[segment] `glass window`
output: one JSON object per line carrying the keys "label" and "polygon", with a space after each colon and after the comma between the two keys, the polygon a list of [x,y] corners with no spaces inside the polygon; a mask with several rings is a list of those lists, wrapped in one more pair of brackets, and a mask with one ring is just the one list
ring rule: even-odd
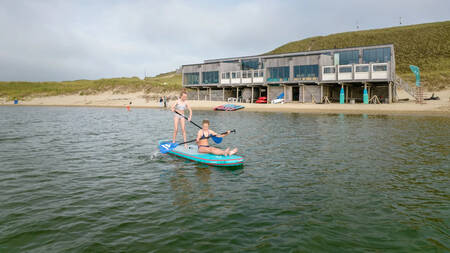
{"label": "glass window", "polygon": [[259,77],[264,77],[264,71],[262,70],[260,71],[259,72]]}
{"label": "glass window", "polygon": [[247,78],[247,72],[244,71],[242,74],[243,79],[244,78]]}
{"label": "glass window", "polygon": [[389,47],[385,47],[387,48],[364,49],[363,52],[363,62],[366,63],[374,63],[389,62],[391,57],[391,51]]}
{"label": "glass window", "polygon": [[274,81],[285,80],[285,81],[289,80],[289,67],[287,66],[283,67],[276,67],[268,68],[269,76],[268,81]]}
{"label": "glass window", "polygon": [[235,79],[236,77],[236,72],[232,72],[232,78]]}
{"label": "glass window", "polygon": [[373,69],[374,72],[379,71],[387,71],[387,65],[375,65],[374,64]]}
{"label": "glass window", "polygon": [[225,75],[226,77],[225,73],[222,73],[221,77],[222,75],[222,79],[225,79]]}
{"label": "glass window", "polygon": [[259,68],[259,60],[257,59],[246,59],[241,61],[242,66],[242,70],[246,70],[257,69]]}
{"label": "glass window", "polygon": [[325,75],[326,74],[335,73],[335,67],[325,67],[324,70]]}
{"label": "glass window", "polygon": [[357,50],[352,50],[350,51],[345,51],[339,52],[340,56],[339,57],[339,65],[356,64],[360,63],[359,62],[359,51]]}
{"label": "glass window", "polygon": [[247,73],[247,77],[250,78],[252,78],[252,71],[248,71]]}
{"label": "glass window", "polygon": [[354,71],[359,72],[369,72],[369,66],[356,66],[356,70]]}
{"label": "glass window", "polygon": [[318,77],[319,72],[319,68],[318,65],[302,65],[300,66],[294,66],[294,77],[297,78],[316,77]]}
{"label": "glass window", "polygon": [[339,72],[342,73],[351,73],[352,71],[352,67],[348,66],[350,67],[339,67]]}
{"label": "glass window", "polygon": [[185,83],[189,85],[192,84],[199,84],[199,72],[195,72],[193,73],[185,73],[184,75],[185,79]]}
{"label": "glass window", "polygon": [[237,76],[236,74],[237,78],[241,78],[241,72],[237,72],[237,74],[236,72]]}
{"label": "glass window", "polygon": [[253,77],[258,77],[258,71],[254,71],[253,73]]}
{"label": "glass window", "polygon": [[219,76],[218,71],[210,71],[206,72],[202,72],[202,83],[207,84],[211,84],[218,83]]}
{"label": "glass window", "polygon": [[230,79],[230,72],[227,72],[226,75],[226,79]]}

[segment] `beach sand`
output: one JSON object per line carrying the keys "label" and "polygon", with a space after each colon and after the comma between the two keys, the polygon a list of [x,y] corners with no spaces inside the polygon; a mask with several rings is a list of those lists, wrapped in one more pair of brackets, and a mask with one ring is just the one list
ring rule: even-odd
{"label": "beach sand", "polygon": [[[441,100],[433,100],[425,101],[425,104],[416,104],[413,98],[409,96],[406,92],[399,91],[399,98],[409,98],[409,101],[389,104],[323,104],[301,103],[296,102],[283,104],[263,104],[235,103],[246,107],[240,111],[275,112],[292,112],[315,113],[344,113],[359,114],[363,113],[372,114],[405,114],[446,115],[450,116],[450,90],[435,92],[435,95],[439,96]],[[36,97],[19,101],[19,106],[81,106],[112,107],[126,107],[132,101],[131,108],[161,108],[160,103],[153,98],[151,100],[149,95],[142,92],[123,94],[114,94],[110,92],[93,95],[75,95]],[[202,101],[190,100],[189,103],[194,110],[213,110],[214,107],[226,103],[222,101]],[[13,105],[13,101],[6,101],[0,98],[0,105]],[[424,97],[429,97],[432,92],[427,92]],[[170,101],[168,106],[174,102]],[[175,94],[165,94],[169,96]]]}

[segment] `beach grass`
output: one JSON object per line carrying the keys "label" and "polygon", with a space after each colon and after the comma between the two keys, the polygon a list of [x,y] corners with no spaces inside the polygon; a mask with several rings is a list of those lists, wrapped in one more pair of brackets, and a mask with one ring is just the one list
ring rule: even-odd
{"label": "beach grass", "polygon": [[143,80],[137,77],[126,78],[128,77],[93,80],[82,80],[55,82],[0,82],[0,97],[4,97],[10,100],[17,98],[22,98],[36,96],[51,96],[76,94],[83,95],[90,95],[108,91],[112,91],[115,93],[125,93],[143,91],[146,93],[159,93],[177,91],[181,89],[181,75],[174,72],[169,72],[152,77],[148,77]]}
{"label": "beach grass", "polygon": [[430,90],[438,90],[450,87],[450,21],[431,23],[370,30],[341,33],[324,36],[320,36],[292,42],[288,43],[266,54],[276,54],[303,51],[310,51],[334,48],[344,48],[385,44],[394,44],[396,64],[396,73],[403,79],[412,83],[415,79],[413,74],[409,69],[409,65],[415,65],[420,67],[423,86]]}

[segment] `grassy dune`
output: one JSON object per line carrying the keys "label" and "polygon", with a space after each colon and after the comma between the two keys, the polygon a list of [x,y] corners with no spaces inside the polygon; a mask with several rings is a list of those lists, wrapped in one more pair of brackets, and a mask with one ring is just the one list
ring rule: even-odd
{"label": "grassy dune", "polygon": [[450,87],[450,21],[397,27],[380,29],[341,33],[324,36],[320,36],[292,42],[286,44],[266,54],[274,54],[335,48],[341,48],[385,44],[394,44],[396,60],[396,70],[398,75],[404,79],[411,82],[415,79],[409,68],[410,64],[419,66],[421,70],[421,77],[424,87],[432,90],[436,90]]}
{"label": "grassy dune", "polygon": [[169,72],[142,80],[136,77],[126,78],[117,78],[93,80],[81,80],[57,82],[0,82],[0,97],[6,97],[7,99],[20,98],[35,96],[49,96],[75,94],[86,95],[99,93],[107,91],[112,91],[116,93],[121,93],[143,91],[147,93],[153,92],[151,93],[167,92],[181,89],[181,75],[174,72]]}

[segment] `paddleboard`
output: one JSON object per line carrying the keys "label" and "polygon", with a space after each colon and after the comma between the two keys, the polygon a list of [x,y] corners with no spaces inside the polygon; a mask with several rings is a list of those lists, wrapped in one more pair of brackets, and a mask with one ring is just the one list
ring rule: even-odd
{"label": "paddleboard", "polygon": [[[236,155],[228,156],[208,154],[203,153],[199,153],[197,145],[188,145],[188,149],[183,145],[179,145],[174,149],[168,152],[168,154],[174,155],[185,159],[209,165],[218,166],[229,166],[227,167],[236,166],[241,166],[244,162],[244,158],[240,156]],[[171,141],[159,141],[159,145],[166,143]]]}

